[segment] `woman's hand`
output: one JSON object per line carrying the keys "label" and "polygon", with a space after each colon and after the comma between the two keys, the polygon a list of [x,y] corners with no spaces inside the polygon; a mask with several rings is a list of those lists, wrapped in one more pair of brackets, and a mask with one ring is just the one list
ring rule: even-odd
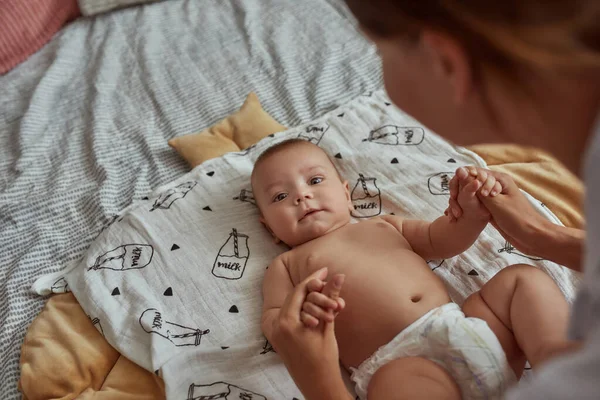
{"label": "woman's hand", "polygon": [[488,191],[481,190],[478,194],[479,199],[492,215],[492,224],[506,240],[518,250],[526,254],[536,256],[542,256],[536,235],[549,227],[550,222],[534,209],[531,204],[519,189],[512,178],[506,174],[472,166],[459,168],[450,182],[450,198],[448,212],[457,218],[463,214],[457,199],[460,190],[459,183],[464,175],[476,176],[482,181],[496,181],[500,183],[501,192],[495,195]]}
{"label": "woman's hand", "polygon": [[[334,333],[334,322],[322,322],[315,328],[306,327],[300,318],[303,304],[308,294],[307,284],[313,280],[325,281],[327,274],[327,269],[325,268],[314,273],[295,287],[293,292],[286,298],[279,315],[274,321],[270,341],[274,348],[281,357],[294,381],[307,400],[328,399],[352,399],[343,382],[339,362],[339,353],[336,339]],[[332,298],[337,298],[343,283],[343,276],[335,275],[322,289],[323,294]]]}

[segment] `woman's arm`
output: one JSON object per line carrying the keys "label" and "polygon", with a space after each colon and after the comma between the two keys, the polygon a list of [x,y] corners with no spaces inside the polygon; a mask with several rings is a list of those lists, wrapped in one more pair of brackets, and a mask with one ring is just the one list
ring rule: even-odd
{"label": "woman's arm", "polygon": [[570,228],[554,224],[546,220],[542,227],[533,233],[530,241],[532,244],[532,254],[565,266],[576,271],[581,271],[582,263],[583,246],[585,238],[585,234],[583,230],[574,228]]}
{"label": "woman's arm", "polygon": [[[306,400],[354,400],[346,388],[342,377],[339,362],[339,353],[334,331],[334,322],[320,324],[315,328],[307,328],[300,319],[302,307],[308,293],[307,284],[314,279],[324,281],[327,276],[327,269],[325,268],[314,273],[296,286],[286,298],[278,314],[272,321],[270,341],[283,361],[294,381],[304,396]],[[336,280],[334,276],[323,288],[322,293],[333,298],[339,295],[341,285],[335,286]]]}

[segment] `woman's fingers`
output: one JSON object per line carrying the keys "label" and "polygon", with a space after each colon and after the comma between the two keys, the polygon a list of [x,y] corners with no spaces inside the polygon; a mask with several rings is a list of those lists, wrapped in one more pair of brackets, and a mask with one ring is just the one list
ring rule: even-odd
{"label": "woman's fingers", "polygon": [[309,297],[312,292],[321,292],[326,283],[319,279],[311,279],[307,284],[307,290],[309,293]]}
{"label": "woman's fingers", "polygon": [[484,169],[479,169],[476,177],[478,181],[482,184],[484,184],[488,179],[488,171]]}
{"label": "woman's fingers", "polygon": [[293,320],[297,320],[307,295],[307,286],[310,281],[314,279],[325,280],[328,273],[328,268],[323,268],[317,271],[316,271],[296,286],[291,294],[287,296],[280,311],[280,318]]}
{"label": "woman's fingers", "polygon": [[501,182],[496,181],[496,182],[493,189],[491,190],[490,194],[493,198],[502,192],[502,187],[500,183]]}
{"label": "woman's fingers", "polygon": [[479,180],[474,180],[470,182],[470,183],[466,185],[464,189],[463,189],[465,193],[469,195],[469,197],[474,197],[477,191],[481,186],[482,185]]}
{"label": "woman's fingers", "polygon": [[345,309],[346,304],[344,299],[340,297],[337,299],[338,305],[337,312],[340,312],[344,310],[342,309]]}
{"label": "woman's fingers", "polygon": [[459,179],[463,179],[467,177],[469,174],[469,172],[468,167],[459,167],[455,172],[455,176],[459,178]]}
{"label": "woman's fingers", "polygon": [[329,309],[336,310],[338,306],[338,302],[335,300],[328,297],[322,293],[318,292],[310,292],[306,298],[306,302],[314,303],[315,305],[324,309]]}
{"label": "woman's fingers", "polygon": [[314,317],[306,312],[302,311],[300,314],[300,319],[304,325],[311,328],[315,328],[319,325],[319,320]]}
{"label": "woman's fingers", "polygon": [[319,320],[322,320],[328,322],[332,322],[334,318],[333,312],[328,309],[324,309],[310,302],[304,302],[302,311],[308,314]]}
{"label": "woman's fingers", "polygon": [[338,298],[345,279],[345,275],[341,274],[335,274],[332,278],[325,286],[322,291],[322,294],[332,299],[337,301]]}
{"label": "woman's fingers", "polygon": [[498,193],[506,194],[510,194],[519,189],[518,188],[512,177],[504,173],[496,171],[489,170],[488,172],[493,175],[497,182],[499,182],[501,186],[501,191]]}
{"label": "woman's fingers", "polygon": [[480,194],[484,196],[488,196],[494,187],[496,183],[496,178],[492,175],[488,175],[487,179],[481,188]]}

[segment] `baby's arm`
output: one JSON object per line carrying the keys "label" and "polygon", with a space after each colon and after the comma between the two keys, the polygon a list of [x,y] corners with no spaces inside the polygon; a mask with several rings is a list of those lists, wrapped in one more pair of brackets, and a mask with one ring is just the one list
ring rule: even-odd
{"label": "baby's arm", "polygon": [[261,322],[262,331],[268,340],[271,341],[271,333],[274,320],[277,318],[287,296],[293,291],[294,287],[289,274],[288,270],[281,257],[277,257],[270,265],[265,274],[263,281],[263,310]]}
{"label": "baby's arm", "polygon": [[[488,187],[487,181],[481,182],[475,177],[467,175],[459,181],[461,186],[457,200],[465,212],[457,219],[445,215],[432,222],[413,220],[397,220],[393,223],[400,230],[415,252],[425,259],[439,259],[453,257],[467,250],[475,241],[490,220],[490,216],[477,197],[477,192]],[[388,215],[385,219],[389,219]]]}
{"label": "baby's arm", "polygon": [[449,216],[444,215],[432,222],[428,222],[419,220],[404,220],[402,223],[402,233],[413,249],[419,255],[426,260],[451,258],[467,250],[476,240],[490,219],[472,219],[465,216],[454,222]]}

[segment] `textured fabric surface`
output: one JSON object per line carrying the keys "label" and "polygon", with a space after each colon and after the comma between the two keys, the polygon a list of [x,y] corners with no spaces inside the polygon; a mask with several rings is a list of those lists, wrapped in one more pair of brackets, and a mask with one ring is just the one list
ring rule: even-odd
{"label": "textured fabric surface", "polygon": [[66,22],[80,15],[77,0],[1,0],[0,5],[0,74],[4,74],[46,44],[52,37]]}
{"label": "textured fabric surface", "polygon": [[[150,371],[157,371],[164,380],[168,399],[177,399],[222,393],[252,393],[271,399],[301,397],[280,358],[269,350],[260,327],[262,308],[261,284],[266,267],[279,254],[288,249],[283,245],[276,245],[260,221],[250,188],[250,175],[257,157],[271,145],[289,138],[301,138],[317,144],[329,154],[343,177],[350,182],[354,221],[390,213],[430,221],[442,215],[448,203],[449,182],[457,165],[486,165],[474,152],[452,146],[394,107],[381,91],[368,96],[362,96],[312,122],[266,138],[246,150],[207,161],[128,208],[94,241],[83,257],[64,270],[44,276],[33,284],[37,293],[59,292],[67,285],[109,343],[126,357]],[[541,268],[553,278],[568,300],[573,300],[577,279],[573,272],[549,262],[516,252],[489,224],[469,251],[447,260],[428,260],[431,268],[445,283],[453,300],[459,304],[504,267],[526,261]],[[539,201],[530,198],[535,209],[553,221],[559,222]]]}
{"label": "textured fabric surface", "polygon": [[0,299],[0,393],[7,399],[18,398],[17,387],[19,351],[26,329],[43,305],[43,299],[29,292],[35,276],[61,269],[68,262],[79,258],[92,241],[117,212],[188,170],[184,161],[166,143],[172,137],[198,131],[217,122],[238,108],[248,93],[255,90],[265,109],[281,123],[290,127],[320,115],[366,91],[381,87],[381,68],[374,48],[360,36],[348,11],[336,0],[243,0],[171,0],[101,15],[93,19],[78,19],[59,32],[48,45],[0,79],[0,289],[4,295]]}
{"label": "textured fabric surface", "polygon": [[81,12],[84,16],[90,16],[113,10],[117,8],[124,7],[159,1],[162,0],[78,0],[79,5]]}

